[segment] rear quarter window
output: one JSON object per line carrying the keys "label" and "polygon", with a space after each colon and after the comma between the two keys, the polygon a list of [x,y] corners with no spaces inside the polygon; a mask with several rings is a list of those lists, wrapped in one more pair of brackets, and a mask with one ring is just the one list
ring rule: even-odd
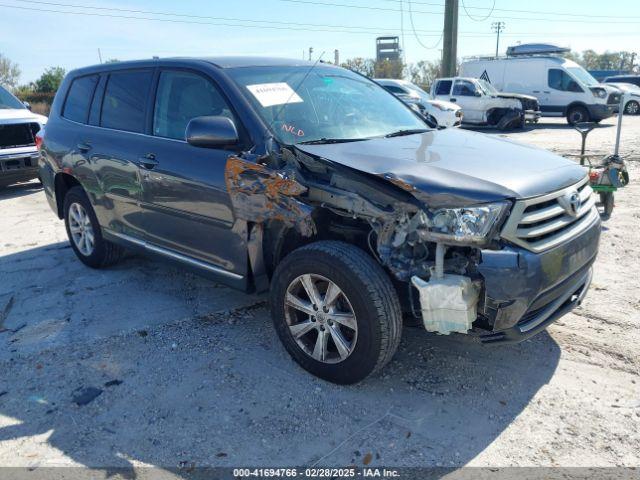
{"label": "rear quarter window", "polygon": [[73,81],[70,87],[63,110],[62,116],[67,119],[81,123],[87,123],[89,114],[90,107],[96,86],[98,82],[98,75],[93,75],[77,78]]}
{"label": "rear quarter window", "polygon": [[145,129],[145,121],[146,107],[153,74],[151,70],[131,71],[111,73],[108,78],[103,100],[100,126],[102,127],[138,133],[143,133]]}

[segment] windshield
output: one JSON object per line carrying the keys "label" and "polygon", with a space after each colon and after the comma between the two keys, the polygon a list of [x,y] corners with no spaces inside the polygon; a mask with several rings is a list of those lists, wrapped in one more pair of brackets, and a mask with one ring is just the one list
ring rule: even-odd
{"label": "windshield", "polygon": [[600,85],[599,83],[594,77],[581,67],[567,67],[567,69],[578,81],[587,86],[591,87]]}
{"label": "windshield", "polygon": [[481,87],[487,95],[495,95],[499,93],[495,87],[493,85],[486,81],[478,78],[478,82]]}
{"label": "windshield", "polygon": [[384,136],[401,131],[428,130],[427,125],[405,105],[377,84],[345,69],[318,65],[314,67],[244,67],[227,70],[233,80],[239,85],[264,121],[268,124],[275,137],[284,144],[292,144],[330,140],[339,141],[352,141]]}
{"label": "windshield", "polygon": [[25,109],[26,107],[15,97],[2,87],[0,85],[0,109]]}

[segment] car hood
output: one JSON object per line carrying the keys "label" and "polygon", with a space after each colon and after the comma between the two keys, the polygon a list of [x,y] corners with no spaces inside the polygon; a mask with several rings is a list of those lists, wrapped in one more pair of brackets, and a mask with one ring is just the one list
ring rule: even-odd
{"label": "car hood", "polygon": [[509,98],[524,99],[528,100],[537,101],[537,97],[529,95],[507,92],[501,92],[496,95],[501,98]]}
{"label": "car hood", "polygon": [[37,122],[43,125],[47,123],[47,117],[42,115],[36,114],[27,109],[0,109],[0,124],[14,123],[29,122]]}
{"label": "car hood", "polygon": [[527,198],[551,192],[576,183],[585,177],[586,170],[573,162],[544,150],[484,134],[456,129],[447,129],[400,137],[382,138],[354,142],[320,145],[295,145],[300,151],[329,163],[337,163],[368,174],[376,175],[402,187],[430,206],[458,206],[495,201],[510,198]]}

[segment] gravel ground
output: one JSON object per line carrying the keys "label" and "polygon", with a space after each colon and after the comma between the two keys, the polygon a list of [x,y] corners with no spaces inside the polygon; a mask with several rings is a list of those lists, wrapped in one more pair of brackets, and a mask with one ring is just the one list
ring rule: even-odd
{"label": "gravel ground", "polygon": [[[640,320],[640,188],[634,180],[640,178],[640,117],[625,118],[622,151],[628,158],[632,184],[617,194],[614,215],[605,225],[592,288],[583,306],[531,340],[515,346],[486,349],[465,336],[439,337],[414,328],[405,329],[399,352],[383,373],[353,387],[334,386],[306,374],[288,358],[272,329],[264,298],[244,295],[167,266],[140,258],[130,258],[113,268],[97,272],[82,266],[68,246],[63,224],[54,217],[36,183],[13,187],[0,193],[0,280],[0,447],[0,465],[30,467],[81,465],[102,468],[151,465],[166,468],[191,466],[376,465],[399,466],[640,466],[640,390],[639,386]],[[558,120],[506,136],[568,155],[577,153],[579,135]],[[589,144],[597,154],[611,152],[615,133],[612,119],[590,135]]]}

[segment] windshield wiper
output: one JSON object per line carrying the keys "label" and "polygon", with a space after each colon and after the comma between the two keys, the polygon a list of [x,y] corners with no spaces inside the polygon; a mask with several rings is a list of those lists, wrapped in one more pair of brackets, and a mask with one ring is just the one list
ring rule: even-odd
{"label": "windshield wiper", "polygon": [[385,138],[389,138],[403,136],[411,135],[416,134],[428,132],[430,130],[424,129],[403,129],[405,130],[401,130],[394,132],[385,135]]}
{"label": "windshield wiper", "polygon": [[368,140],[365,138],[358,138],[354,139],[342,138],[322,138],[320,139],[312,140],[300,142],[297,144],[306,145],[332,144],[343,143],[354,142]]}

